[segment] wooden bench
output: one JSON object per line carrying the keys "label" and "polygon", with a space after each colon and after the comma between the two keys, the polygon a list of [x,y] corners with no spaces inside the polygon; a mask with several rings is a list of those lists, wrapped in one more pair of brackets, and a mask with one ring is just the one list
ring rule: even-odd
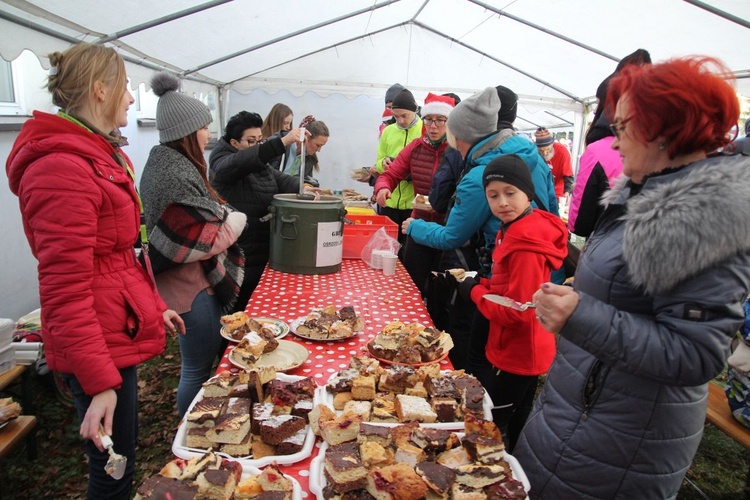
{"label": "wooden bench", "polygon": [[37,422],[36,416],[30,416],[22,415],[8,422],[4,427],[0,428],[0,459],[6,457],[19,442],[28,436],[27,445],[27,456],[32,461],[36,456],[36,444],[35,437],[33,432]]}
{"label": "wooden bench", "polygon": [[[706,420],[750,451],[750,430],[741,425],[733,416],[729,408],[728,400],[723,387],[711,382],[708,384],[709,390]],[[746,495],[750,495],[750,471],[749,469],[746,479],[745,489]]]}
{"label": "wooden bench", "polygon": [[729,408],[728,401],[723,388],[713,383],[709,383],[708,405],[706,419],[712,424],[744,447],[750,450],[750,430],[741,425],[733,416]]}

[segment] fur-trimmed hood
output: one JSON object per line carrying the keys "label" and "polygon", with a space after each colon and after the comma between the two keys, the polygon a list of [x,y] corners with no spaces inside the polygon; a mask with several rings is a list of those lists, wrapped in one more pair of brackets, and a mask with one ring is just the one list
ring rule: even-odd
{"label": "fur-trimmed hood", "polygon": [[623,240],[623,257],[634,285],[643,288],[647,294],[664,293],[679,283],[717,264],[738,253],[750,251],[750,160],[739,155],[731,157],[724,156],[698,161],[678,171],[648,179],[639,195],[630,198],[629,178],[621,176],[602,200],[603,205],[626,203],[627,209],[623,218],[626,224]]}

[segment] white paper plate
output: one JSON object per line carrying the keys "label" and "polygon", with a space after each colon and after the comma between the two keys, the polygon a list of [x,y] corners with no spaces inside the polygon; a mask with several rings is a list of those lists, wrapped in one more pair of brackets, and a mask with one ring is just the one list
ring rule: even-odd
{"label": "white paper plate", "polygon": [[[319,386],[317,390],[319,392],[318,397],[319,402],[325,405],[332,409],[338,416],[343,412],[335,410],[333,405],[334,395],[327,390],[325,386]],[[420,423],[420,426],[434,428],[450,430],[464,430],[464,421],[458,421],[456,422]],[[483,404],[483,418],[486,420],[492,420],[492,410],[493,402],[485,389]],[[402,423],[374,422],[366,422],[370,424],[381,426],[394,427]],[[334,373],[329,378],[325,385],[334,377],[339,373]],[[440,372],[445,374],[450,373],[447,369]]]}
{"label": "white paper plate", "polygon": [[[276,349],[268,353],[262,354],[254,366],[257,367],[274,367],[277,372],[284,372],[301,366],[307,359],[309,355],[309,351],[305,347],[298,343],[284,340],[278,340],[279,344]],[[229,352],[228,359],[234,366],[244,369],[252,368],[235,361],[232,357],[232,351]]]}
{"label": "white paper plate", "polygon": [[[316,457],[312,460],[310,465],[309,488],[311,492],[315,494],[318,500],[324,500],[323,493],[323,489],[328,485],[324,473],[325,453],[329,444],[323,442]],[[511,455],[506,453],[504,458],[509,464],[514,478],[522,483],[527,493],[530,491],[530,484],[528,479],[519,462]],[[461,432],[456,434],[460,437],[464,436]]]}
{"label": "white paper plate", "polygon": [[[307,430],[302,450],[297,453],[289,455],[278,455],[268,456],[258,459],[254,459],[250,456],[244,457],[234,457],[218,451],[214,451],[216,454],[238,462],[243,466],[243,469],[253,467],[262,467],[270,464],[275,461],[279,464],[293,464],[305,459],[311,454],[315,443],[315,436],[312,431],[312,428],[307,424]],[[172,452],[178,457],[186,459],[202,456],[207,450],[198,448],[191,448],[186,445],[187,423],[184,418],[180,423],[172,445]],[[293,382],[307,377],[289,375],[282,373],[278,373],[277,379],[287,382]],[[203,398],[203,389],[201,389],[191,404],[186,414],[189,414],[195,404]],[[319,403],[318,396],[318,392],[316,389],[313,399],[313,407]]]}
{"label": "white paper plate", "polygon": [[307,320],[307,316],[303,316],[296,319],[290,323],[290,329],[293,334],[299,337],[307,340],[323,342],[330,341],[343,340],[351,338],[357,335],[360,332],[353,332],[352,335],[340,336],[331,336],[324,338],[309,336],[308,335],[299,333],[298,330],[299,326],[303,324]]}
{"label": "white paper plate", "polygon": [[[267,327],[274,331],[275,337],[277,340],[282,338],[288,334],[290,330],[289,325],[280,319],[267,317],[256,317],[255,320]],[[240,341],[240,339],[235,339],[228,334],[225,325],[220,330],[221,336],[231,342],[236,343]]]}
{"label": "white paper plate", "polygon": [[431,211],[433,210],[430,203],[429,202],[427,197],[425,195],[424,199],[427,200],[423,203],[416,202],[417,198],[416,196],[412,201],[412,207],[415,209],[427,211]]}

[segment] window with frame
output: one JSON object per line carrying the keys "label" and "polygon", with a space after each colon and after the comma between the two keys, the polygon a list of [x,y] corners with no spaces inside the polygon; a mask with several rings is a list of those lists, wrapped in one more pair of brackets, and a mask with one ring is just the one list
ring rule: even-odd
{"label": "window with frame", "polygon": [[11,63],[0,58],[0,103],[7,104],[16,104],[15,90],[13,82],[13,72]]}

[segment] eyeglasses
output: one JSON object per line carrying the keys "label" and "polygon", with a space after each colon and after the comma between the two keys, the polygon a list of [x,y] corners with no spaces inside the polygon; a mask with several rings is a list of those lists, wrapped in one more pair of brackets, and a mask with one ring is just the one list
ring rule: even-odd
{"label": "eyeglasses", "polygon": [[245,142],[250,146],[254,145],[258,143],[262,142],[262,137],[259,138],[255,137],[248,137],[250,138],[245,138],[240,140],[240,142],[244,141]]}
{"label": "eyeglasses", "polygon": [[625,128],[626,123],[630,121],[633,117],[629,117],[609,125],[610,129],[614,135],[618,140],[621,138],[621,135]]}
{"label": "eyeglasses", "polygon": [[434,124],[438,126],[439,127],[441,127],[445,125],[447,121],[447,119],[442,119],[423,118],[423,121],[425,125],[429,127],[430,126]]}

